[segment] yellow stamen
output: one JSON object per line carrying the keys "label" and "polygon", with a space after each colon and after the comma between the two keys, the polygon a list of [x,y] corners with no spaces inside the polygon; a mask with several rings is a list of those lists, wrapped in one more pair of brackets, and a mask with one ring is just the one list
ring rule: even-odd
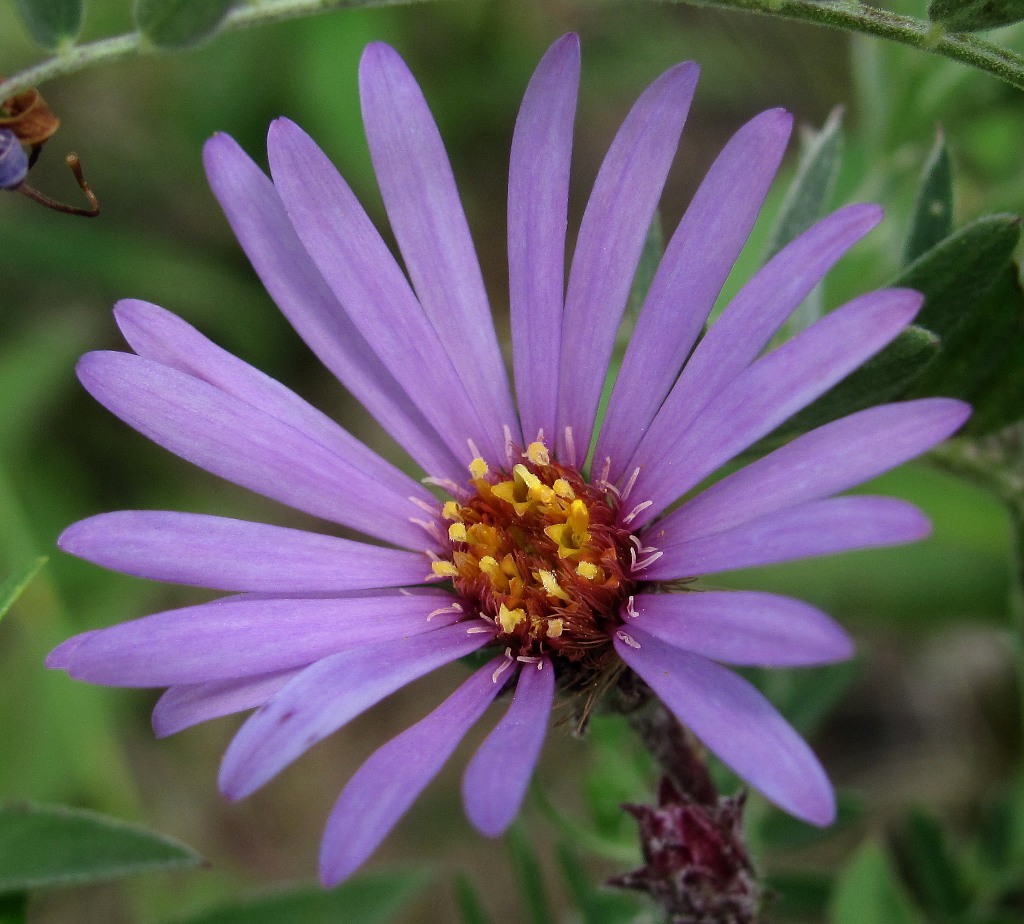
{"label": "yellow stamen", "polygon": [[571,500],[575,499],[575,493],[569,483],[564,479],[560,478],[555,480],[552,486],[555,493],[564,499]]}
{"label": "yellow stamen", "polygon": [[442,516],[447,520],[457,521],[461,520],[460,506],[455,501],[451,500],[445,502],[442,508]]}
{"label": "yellow stamen", "polygon": [[454,577],[458,575],[458,570],[452,562],[442,560],[438,560],[431,563],[432,570],[435,575],[439,577]]}
{"label": "yellow stamen", "polygon": [[535,573],[535,577],[539,579],[544,589],[549,595],[567,602],[571,600],[570,596],[558,584],[555,574],[550,571],[542,570]]}
{"label": "yellow stamen", "polygon": [[553,638],[557,638],[561,636],[563,632],[563,620],[560,618],[554,618],[547,621],[546,637]]}
{"label": "yellow stamen", "polygon": [[522,608],[508,609],[504,603],[501,603],[497,619],[503,631],[510,634],[514,629],[525,621],[527,617],[525,612]]}
{"label": "yellow stamen", "polygon": [[536,441],[529,444],[526,451],[526,456],[533,465],[543,465],[545,466],[550,464],[550,456],[545,446],[542,442]]}
{"label": "yellow stamen", "polygon": [[580,562],[576,569],[576,573],[587,580],[592,580],[597,577],[598,571],[598,567],[594,564],[590,562]]}
{"label": "yellow stamen", "polygon": [[475,457],[469,465],[469,469],[471,476],[475,479],[481,479],[488,473],[489,469],[487,463],[480,457]]}
{"label": "yellow stamen", "polygon": [[448,531],[450,541],[463,543],[467,541],[467,530],[464,524],[460,522],[450,524]]}

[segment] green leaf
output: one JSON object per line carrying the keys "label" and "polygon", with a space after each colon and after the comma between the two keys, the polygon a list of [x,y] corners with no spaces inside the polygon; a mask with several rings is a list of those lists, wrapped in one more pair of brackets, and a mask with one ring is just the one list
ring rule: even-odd
{"label": "green leaf", "polygon": [[25,924],[27,912],[27,901],[28,897],[26,893],[11,893],[0,896],[0,924]]}
{"label": "green leaf", "polygon": [[307,886],[266,896],[240,904],[219,908],[182,920],[176,920],[174,924],[308,924],[381,924],[392,919],[429,882],[430,876],[425,871],[370,873],[349,881],[328,892],[318,886]]}
{"label": "green leaf", "polygon": [[0,807],[0,893],[113,879],[148,871],[196,867],[203,859],[189,847],[171,838],[96,813],[59,806],[12,804]]}
{"label": "green leaf", "polygon": [[922,178],[915,203],[906,245],[904,262],[909,264],[946,238],[952,231],[953,188],[950,160],[941,131],[923,169]]}
{"label": "green leaf", "polygon": [[528,920],[533,924],[552,924],[556,920],[551,911],[548,900],[541,870],[542,865],[538,857],[534,846],[524,832],[521,824],[517,824],[508,830],[507,842],[528,912]]}
{"label": "green leaf", "polygon": [[963,874],[949,848],[943,830],[935,819],[920,809],[915,809],[909,815],[896,840],[896,852],[911,888],[929,917],[937,921],[954,921],[970,907],[970,900]]}
{"label": "green leaf", "polygon": [[80,33],[83,21],[84,0],[15,0],[15,6],[32,38],[46,48],[54,48],[73,41]]}
{"label": "green leaf", "polygon": [[614,892],[595,887],[591,873],[585,868],[578,855],[565,844],[560,844],[557,851],[559,863],[583,924],[628,924],[636,919],[638,903],[635,897],[625,892]]}
{"label": "green leaf", "polygon": [[459,908],[462,924],[493,924],[476,889],[467,875],[461,872],[456,877],[456,900]]}
{"label": "green leaf", "polygon": [[934,22],[940,23],[948,31],[957,32],[976,31],[995,28],[1013,23],[1024,19],[1024,0],[931,0],[928,10],[928,16]]}
{"label": "green leaf", "polygon": [[897,878],[888,855],[880,844],[873,840],[868,840],[860,847],[847,867],[842,871],[831,898],[828,921],[832,924],[923,924],[922,918],[910,902]]}
{"label": "green leaf", "polygon": [[0,620],[4,616],[39,571],[47,561],[47,556],[37,558],[24,567],[7,578],[0,586]]}
{"label": "green leaf", "polygon": [[135,0],[135,21],[138,28],[153,45],[165,49],[177,49],[195,46],[212,37],[229,11],[240,0]]}
{"label": "green leaf", "polygon": [[793,919],[819,922],[824,919],[833,881],[827,876],[820,873],[793,873],[771,874],[765,877],[765,884],[772,894],[769,907],[771,914],[770,920],[789,921]]}

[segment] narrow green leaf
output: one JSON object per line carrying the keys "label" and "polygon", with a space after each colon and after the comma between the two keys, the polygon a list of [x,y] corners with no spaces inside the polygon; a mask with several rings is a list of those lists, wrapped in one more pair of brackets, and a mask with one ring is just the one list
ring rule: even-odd
{"label": "narrow green leaf", "polygon": [[783,202],[772,233],[766,255],[768,259],[805,231],[826,212],[839,173],[843,149],[843,136],[841,124],[843,112],[841,107],[833,110],[820,131],[803,136],[801,156],[795,176]]}
{"label": "narrow green leaf", "polygon": [[6,894],[0,894],[0,924],[26,924],[28,894],[21,892]]}
{"label": "narrow green leaf", "polygon": [[840,876],[831,899],[828,920],[831,924],[923,924],[922,918],[910,902],[897,878],[888,855],[880,844],[873,840],[868,840],[860,848]]}
{"label": "narrow green leaf", "polygon": [[528,913],[528,920],[533,924],[554,924],[555,918],[551,911],[541,870],[541,864],[534,847],[525,833],[521,824],[515,824],[508,832],[507,841],[513,865],[516,871]]}
{"label": "narrow green leaf", "polygon": [[976,311],[993,288],[1009,263],[1020,236],[1021,217],[1009,214],[995,214],[982,217],[965,226],[926,252],[905,269],[890,285],[915,289],[925,295],[925,304],[916,319],[917,324],[935,333],[943,342]]}
{"label": "narrow green leaf", "polygon": [[896,840],[896,851],[900,864],[915,895],[930,919],[943,922],[959,920],[960,915],[967,911],[971,903],[963,873],[950,850],[943,829],[932,816],[916,808],[909,815]]}
{"label": "narrow green leaf", "polygon": [[21,891],[35,888],[87,883],[118,878],[146,871],[176,869],[199,866],[203,860],[195,851],[174,839],[96,813],[59,806],[14,804],[0,807],[0,892]]}
{"label": "narrow green leaf", "polygon": [[48,560],[46,556],[37,558],[7,578],[0,586],[0,620],[4,616],[39,571]]}
{"label": "narrow green leaf", "polygon": [[488,914],[478,893],[469,877],[460,871],[456,879],[456,900],[459,908],[462,924],[492,924],[492,920]]}
{"label": "narrow green leaf", "polygon": [[318,886],[307,886],[261,897],[247,902],[215,909],[183,920],[176,920],[174,924],[318,924],[381,924],[392,919],[431,879],[425,871],[408,871],[367,874],[349,881],[328,892]]}
{"label": "narrow green leaf", "polygon": [[81,30],[83,21],[84,0],[15,0],[15,6],[32,38],[46,48],[56,48],[77,38]]}
{"label": "narrow green leaf", "polygon": [[934,22],[940,23],[950,32],[966,32],[990,29],[1010,24],[1024,19],[1024,0],[931,0],[928,10],[928,16]]}
{"label": "narrow green leaf", "polygon": [[952,230],[953,191],[951,165],[941,130],[924,168],[913,212],[905,250],[904,263],[909,264],[948,237]]}
{"label": "narrow green leaf", "polygon": [[135,0],[135,21],[138,28],[149,41],[159,48],[168,49],[177,49],[195,46],[212,37],[229,11],[240,0]]}
{"label": "narrow green leaf", "polygon": [[578,855],[565,844],[560,844],[557,850],[559,864],[583,924],[628,924],[636,919],[639,904],[634,896],[626,892],[601,889],[595,886],[591,875],[585,868]]}

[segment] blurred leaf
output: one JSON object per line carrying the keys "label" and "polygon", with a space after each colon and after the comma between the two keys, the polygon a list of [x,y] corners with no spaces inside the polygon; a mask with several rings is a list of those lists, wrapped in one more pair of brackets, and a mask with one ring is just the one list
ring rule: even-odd
{"label": "blurred leaf", "polygon": [[1024,0],[931,0],[928,10],[928,15],[931,20],[942,24],[947,30],[955,32],[984,30],[1010,24],[1024,19]]}
{"label": "blurred leaf", "polygon": [[952,231],[953,190],[950,160],[941,131],[925,165],[912,216],[905,251],[904,262],[909,264],[946,238]]}
{"label": "blurred leaf", "polygon": [[819,873],[780,873],[767,875],[764,881],[767,888],[774,894],[770,900],[770,920],[811,920],[817,923],[824,919],[832,887],[832,880],[826,875]]}
{"label": "blurred leaf", "polygon": [[200,865],[203,860],[194,850],[171,838],[96,813],[59,806],[12,804],[0,808],[0,892],[21,891],[35,888],[87,883],[118,878],[146,871],[188,868]]}
{"label": "blurred leaf", "polygon": [[533,844],[524,832],[522,824],[515,824],[508,832],[506,840],[528,912],[528,920],[533,924],[554,924],[555,918],[552,913],[547,897],[541,870],[542,866]]}
{"label": "blurred leaf", "polygon": [[27,911],[27,893],[20,893],[0,894],[0,924],[25,924]]}
{"label": "blurred leaf", "polygon": [[237,4],[239,0],[136,0],[134,13],[137,27],[156,47],[167,49],[185,48],[199,44],[213,35],[231,8]]}
{"label": "blurred leaf", "polygon": [[627,924],[635,920],[638,904],[637,899],[625,892],[609,890],[595,887],[589,874],[577,854],[564,844],[560,844],[557,850],[559,863],[583,924]]}
{"label": "blurred leaf", "polygon": [[237,905],[223,907],[182,920],[176,920],[175,924],[319,924],[376,924],[390,920],[426,885],[430,877],[422,870],[368,874],[349,881],[330,891],[314,885],[269,895]]}
{"label": "blurred leaf", "polygon": [[456,900],[459,908],[462,924],[493,924],[488,914],[476,889],[467,875],[461,872],[456,876]]}
{"label": "blurred leaf", "polygon": [[84,0],[15,0],[14,4],[32,38],[45,47],[52,49],[77,38],[82,28],[84,4]]}
{"label": "blurred leaf", "polygon": [[786,813],[773,808],[767,811],[758,819],[749,835],[752,840],[769,852],[800,850],[843,831],[862,818],[865,810],[862,799],[850,792],[837,792],[837,818],[834,824],[827,828],[821,828],[801,821]]}
{"label": "blurred leaf", "polygon": [[888,856],[883,847],[873,839],[864,842],[840,876],[830,902],[828,921],[832,924],[922,924],[922,919],[910,902],[896,876]]}
{"label": "blurred leaf", "polygon": [[4,616],[39,571],[47,561],[47,557],[43,556],[37,558],[21,569],[13,574],[0,584],[0,620]]}
{"label": "blurred leaf", "polygon": [[1015,785],[1000,794],[993,802],[986,806],[982,820],[978,847],[981,860],[981,868],[988,874],[997,876],[1001,870],[1011,870],[1018,875],[1024,870],[1024,782],[1018,781]]}
{"label": "blurred leaf", "polygon": [[957,920],[970,907],[970,897],[967,892],[963,875],[946,841],[944,832],[938,822],[930,815],[919,809],[913,809],[897,836],[894,844],[898,860],[907,881],[930,920],[949,922]]}
{"label": "blurred leaf", "polygon": [[804,736],[811,735],[821,722],[836,705],[860,673],[861,661],[855,658],[844,662],[820,667],[792,670],[767,670],[760,673],[759,686],[794,727]]}

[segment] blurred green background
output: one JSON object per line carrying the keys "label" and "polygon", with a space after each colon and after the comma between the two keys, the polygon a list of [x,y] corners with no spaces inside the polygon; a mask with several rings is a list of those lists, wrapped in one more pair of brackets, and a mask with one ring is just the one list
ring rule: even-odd
{"label": "blurred green background", "polygon": [[[475,0],[346,12],[225,36],[197,51],[106,66],[46,85],[43,92],[64,123],[30,176],[31,184],[55,197],[78,202],[62,154],[77,149],[104,211],[94,222],[51,213],[17,195],[0,196],[0,578],[43,553],[53,558],[0,628],[0,798],[73,803],[144,823],[190,843],[211,861],[206,870],[35,896],[31,921],[66,924],[166,921],[271,886],[313,876],[322,824],[341,786],[362,759],[452,686],[459,669],[421,681],[338,733],[245,803],[228,806],[215,790],[218,759],[238,722],[224,719],[157,743],[147,725],[155,693],[101,690],[43,670],[45,652],[74,632],[202,599],[201,592],[133,580],[74,560],[54,550],[55,537],[71,521],[103,511],[131,507],[194,510],[302,525],[302,518],[208,476],[146,442],[91,401],[74,379],[75,360],[86,349],[122,349],[109,309],[121,296],[148,299],[177,312],[220,344],[286,383],[402,465],[377,428],[311,356],[259,286],[204,181],[201,145],[216,130],[230,133],[263,164],[267,123],[286,114],[317,138],[376,218],[384,222],[359,118],[355,69],[364,44],[381,38],[399,49],[423,85],[447,143],[500,324],[507,313],[504,205],[508,145],[521,92],[547,44],[569,29],[581,33],[584,57],[570,212],[574,230],[605,148],[638,92],[668,65],[693,57],[703,74],[662,207],[670,231],[703,173],[729,134],[764,107],[785,105],[801,125],[818,127],[835,105],[845,106],[846,156],[833,204],[870,200],[886,207],[888,221],[840,265],[827,284],[827,305],[887,281],[896,270],[920,171],[941,125],[954,160],[957,224],[988,211],[1024,211],[1024,97],[993,79],[921,53],[807,27],[678,5],[560,0]],[[952,844],[966,845],[987,802],[1013,787],[1021,762],[1020,719],[1010,636],[1008,528],[1000,507],[981,491],[918,464],[869,488],[912,498],[934,518],[935,536],[913,548],[859,553],[729,577],[728,584],[784,590],[824,606],[854,632],[862,652],[851,684],[812,740],[837,784],[862,797],[855,822],[807,854],[764,853],[768,870],[835,869],[869,833],[883,834],[919,804],[948,823]],[[605,859],[592,861],[594,880],[634,867],[633,822],[617,813],[618,802],[649,800],[655,780],[612,722],[586,743],[553,728],[538,774],[540,792],[524,815],[531,839],[546,858],[560,830],[538,805],[546,800],[602,833]],[[508,846],[476,836],[458,811],[458,776],[468,745],[379,851],[370,868],[430,867],[434,881],[402,921],[454,920],[453,875],[466,871],[497,921],[523,920]],[[0,71],[14,73],[39,58],[15,18],[11,0],[0,1]],[[98,0],[89,6],[85,40],[130,28],[127,2]],[[735,275],[743,279],[757,263],[786,182],[780,181]],[[802,695],[799,681],[783,674],[770,689],[779,697]],[[563,905],[566,886],[552,877],[553,902]],[[782,173],[791,177],[799,147],[795,140]],[[1021,33],[999,34],[1002,43],[1024,48]],[[887,5],[923,16],[924,2]]]}

